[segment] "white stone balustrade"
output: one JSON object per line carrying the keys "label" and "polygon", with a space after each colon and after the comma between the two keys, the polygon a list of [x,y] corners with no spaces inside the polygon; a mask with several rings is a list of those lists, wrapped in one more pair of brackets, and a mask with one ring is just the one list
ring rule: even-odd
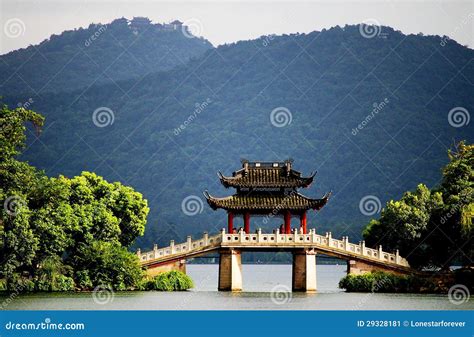
{"label": "white stone balustrade", "polygon": [[399,256],[398,249],[394,254],[382,251],[382,245],[376,249],[366,248],[364,240],[357,244],[350,243],[348,237],[344,237],[340,240],[334,239],[331,233],[324,235],[317,235],[313,229],[307,234],[296,233],[288,234],[282,234],[277,230],[272,234],[262,233],[260,229],[254,234],[247,234],[243,232],[236,234],[226,233],[223,229],[220,234],[213,236],[209,236],[206,232],[202,239],[193,241],[189,235],[185,243],[176,244],[172,240],[169,247],[161,248],[159,250],[155,244],[154,250],[143,253],[139,250],[137,252],[141,262],[146,262],[151,260],[160,259],[173,255],[184,255],[202,250],[207,248],[218,247],[250,246],[261,247],[288,247],[313,248],[330,249],[342,255],[359,255],[368,260],[379,260],[386,263],[409,267],[407,260]]}

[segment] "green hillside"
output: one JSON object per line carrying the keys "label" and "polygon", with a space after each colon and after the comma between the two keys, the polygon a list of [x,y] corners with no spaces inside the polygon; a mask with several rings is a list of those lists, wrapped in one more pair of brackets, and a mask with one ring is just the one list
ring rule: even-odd
{"label": "green hillside", "polygon": [[[84,89],[95,84],[112,83],[125,93],[132,87],[139,84],[142,77],[151,72],[167,70],[184,63],[193,57],[200,55],[213,46],[208,41],[200,38],[192,38],[186,27],[177,21],[172,24],[154,24],[144,18],[136,18],[129,20],[122,18],[107,24],[92,24],[88,27],[64,32],[59,35],[53,35],[38,45],[19,50],[0,56],[0,91],[3,95],[23,93],[30,93],[29,99],[49,92],[68,91],[80,88]],[[125,84],[116,82],[125,79],[130,80]]]}
{"label": "green hillside", "polygon": [[[220,185],[216,172],[220,170],[228,175],[240,167],[240,158],[271,161],[294,158],[294,168],[306,174],[318,170],[315,183],[302,193],[317,198],[332,189],[333,197],[318,215],[311,213],[308,218],[309,227],[321,232],[332,230],[336,236],[347,235],[354,241],[361,237],[361,228],[378,212],[360,211],[360,201],[367,196],[375,196],[383,204],[422,183],[435,186],[441,178],[440,168],[447,162],[446,152],[456,139],[473,140],[473,124],[452,119],[453,115],[474,110],[474,51],[451,41],[442,46],[440,37],[403,34],[388,27],[382,27],[379,35],[369,38],[362,36],[357,25],[318,32],[268,37],[220,46],[168,71],[148,74],[136,85],[134,79],[58,93],[35,97],[32,108],[46,116],[45,129],[38,139],[32,134],[24,158],[50,175],[75,176],[84,170],[93,171],[110,181],[119,181],[141,192],[148,201],[150,209],[146,233],[136,244],[146,249],[156,242],[163,246],[169,239],[182,240],[189,234],[198,235],[206,230],[214,232],[225,226],[226,215],[209,209],[201,192],[207,189],[216,197],[234,193]],[[199,197],[197,215],[182,211],[182,201],[191,194]],[[264,224],[263,219],[253,219],[252,226],[270,230],[281,222],[278,218]],[[94,110],[114,117],[99,127],[93,121]],[[7,101],[14,103],[26,100],[28,95],[7,96]],[[64,87],[77,88],[73,80]],[[127,70],[119,69],[117,73],[126,76]],[[126,95],[121,87],[132,88]]]}

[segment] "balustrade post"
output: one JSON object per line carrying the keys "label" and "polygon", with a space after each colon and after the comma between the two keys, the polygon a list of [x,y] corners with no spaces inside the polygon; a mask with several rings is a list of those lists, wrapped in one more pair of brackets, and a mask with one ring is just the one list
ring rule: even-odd
{"label": "balustrade post", "polygon": [[141,261],[141,250],[139,247],[136,252],[137,255],[140,259]]}
{"label": "balustrade post", "polygon": [[396,264],[400,264],[400,260],[399,251],[398,248],[395,253],[395,262]]}
{"label": "balustrade post", "polygon": [[331,244],[332,234],[331,232],[327,232],[326,234],[327,238],[327,243],[329,247]]}
{"label": "balustrade post", "polygon": [[277,228],[275,234],[275,241],[276,243],[280,242],[280,236],[279,238],[280,232],[279,228]]}
{"label": "balustrade post", "polygon": [[383,254],[382,245],[379,245],[378,250],[379,259],[382,260],[383,258]]}
{"label": "balustrade post", "polygon": [[343,239],[344,250],[347,251],[348,249],[348,240],[349,242],[348,236],[345,236]]}
{"label": "balustrade post", "polygon": [[191,236],[187,236],[187,248],[189,252],[192,248],[192,238]]}
{"label": "balustrade post", "polygon": [[175,244],[174,240],[171,240],[170,243],[170,254],[174,254],[175,246],[174,248]]}
{"label": "balustrade post", "polygon": [[364,240],[360,242],[360,245],[361,255],[363,255],[364,257],[365,253],[365,242]]}
{"label": "balustrade post", "polygon": [[261,239],[262,232],[261,228],[258,228],[257,233],[257,242],[261,243],[259,242],[263,241]]}
{"label": "balustrade post", "polygon": [[207,246],[208,244],[208,232],[204,232],[203,238],[204,242],[204,246]]}

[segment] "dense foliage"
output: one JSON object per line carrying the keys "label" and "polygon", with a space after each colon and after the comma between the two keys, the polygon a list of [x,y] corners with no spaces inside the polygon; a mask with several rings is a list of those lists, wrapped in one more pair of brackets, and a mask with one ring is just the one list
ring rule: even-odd
{"label": "dense foliage", "polygon": [[[162,246],[172,240],[185,240],[187,235],[201,236],[203,231],[215,232],[226,226],[226,215],[220,211],[214,212],[207,206],[201,192],[207,189],[218,197],[233,193],[220,185],[216,172],[221,170],[228,175],[240,166],[239,158],[259,160],[295,159],[294,167],[306,174],[318,169],[315,184],[303,193],[315,198],[332,189],[333,197],[319,213],[310,212],[307,223],[321,232],[332,230],[335,236],[349,235],[351,242],[361,238],[361,230],[369,219],[379,215],[361,213],[359,201],[368,194],[377,197],[383,204],[391,199],[397,199],[422,182],[430,188],[438,184],[440,176],[439,168],[446,164],[446,148],[452,139],[473,141],[472,123],[459,127],[450,126],[447,115],[453,107],[463,107],[472,113],[474,109],[473,83],[474,75],[473,51],[450,40],[441,48],[441,37],[403,34],[388,27],[381,27],[381,35],[370,39],[361,36],[358,26],[346,26],[313,33],[263,37],[210,49],[204,54],[166,72],[152,72],[146,76],[119,83],[133,89],[126,94],[114,83],[36,97],[34,93],[7,97],[13,105],[34,97],[33,107],[47,117],[48,122],[39,142],[32,134],[24,158],[51,175],[74,176],[85,170],[95,172],[109,180],[117,180],[140,190],[149,201],[151,209],[146,234],[136,242],[142,249],[151,248],[154,242]],[[114,123],[102,128],[95,127],[91,115],[99,107],[109,107],[115,115]],[[270,121],[270,114],[276,107],[286,107],[291,113],[291,123],[276,128]],[[192,217],[181,210],[182,201],[190,195],[200,197],[202,205]],[[258,226],[269,232],[281,223],[281,219],[270,219],[268,223],[252,218],[252,230]],[[385,99],[389,102],[368,121],[367,116]],[[421,196],[437,203],[437,195],[420,190]],[[413,226],[423,227],[426,219],[421,216]],[[145,39],[144,43],[160,44],[160,39]],[[115,34],[120,40],[129,33],[125,31]],[[73,82],[83,82],[82,73],[76,76]],[[114,70],[118,73],[129,72],[127,68]],[[236,226],[242,226],[242,219],[235,219]],[[74,87],[66,82],[62,90]],[[54,41],[44,42],[44,48]]]}
{"label": "dense foliage", "polygon": [[458,270],[453,275],[445,276],[441,275],[433,276],[411,275],[400,275],[378,271],[358,275],[350,274],[341,279],[339,283],[339,287],[349,292],[399,293],[447,293],[450,287],[456,284],[465,284],[473,291],[474,283],[472,282],[473,274],[472,270]]}
{"label": "dense foliage", "polygon": [[25,122],[30,121],[39,129],[43,123],[43,118],[38,113],[22,108],[10,109],[3,104],[0,108],[0,145],[1,149],[0,174],[0,199],[3,203],[0,220],[0,253],[1,259],[0,278],[7,289],[49,291],[83,289],[90,289],[97,285],[106,284],[120,290],[136,287],[142,280],[142,271],[139,265],[137,256],[127,251],[126,247],[130,246],[137,237],[143,235],[148,212],[147,201],[143,199],[141,194],[119,183],[109,183],[94,173],[84,172],[80,175],[72,178],[62,177],[50,178],[25,162],[16,160],[16,156],[24,145]]}
{"label": "dense foliage", "polygon": [[146,282],[145,287],[147,290],[170,291],[184,291],[193,288],[194,286],[192,279],[184,273],[179,271],[170,271],[168,272],[164,272],[159,274]]}
{"label": "dense foliage", "polygon": [[472,224],[472,209],[474,202],[474,145],[467,145],[461,141],[454,151],[449,152],[450,162],[443,168],[443,176],[441,185],[431,190],[421,183],[415,192],[406,192],[400,200],[396,201],[390,200],[382,211],[380,218],[369,223],[364,232],[364,236],[368,245],[374,246],[380,244],[386,249],[391,250],[399,249],[401,255],[407,258],[412,266],[419,267],[436,267],[447,268],[452,264],[457,262],[466,265],[472,265],[474,258],[473,249],[473,240],[474,232]]}

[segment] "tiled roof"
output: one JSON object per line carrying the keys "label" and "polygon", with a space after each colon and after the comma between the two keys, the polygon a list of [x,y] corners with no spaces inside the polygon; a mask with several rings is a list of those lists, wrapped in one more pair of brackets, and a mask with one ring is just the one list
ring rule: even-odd
{"label": "tiled roof", "polygon": [[272,212],[277,213],[284,210],[302,211],[310,209],[314,209],[319,210],[326,204],[330,196],[330,192],[320,199],[312,199],[297,193],[292,193],[288,195],[278,195],[262,194],[248,195],[236,194],[228,197],[220,198],[212,197],[209,193],[205,192],[208,204],[215,210],[221,208],[232,211],[243,211],[247,210],[257,212],[268,213]]}
{"label": "tiled roof", "polygon": [[302,177],[300,172],[293,170],[287,171],[285,167],[275,167],[277,168],[269,167],[242,169],[234,173],[233,177],[227,177],[219,173],[222,184],[226,187],[238,187],[249,188],[253,187],[274,188],[282,187],[283,188],[290,188],[307,187],[313,182],[314,174],[308,177]]}

